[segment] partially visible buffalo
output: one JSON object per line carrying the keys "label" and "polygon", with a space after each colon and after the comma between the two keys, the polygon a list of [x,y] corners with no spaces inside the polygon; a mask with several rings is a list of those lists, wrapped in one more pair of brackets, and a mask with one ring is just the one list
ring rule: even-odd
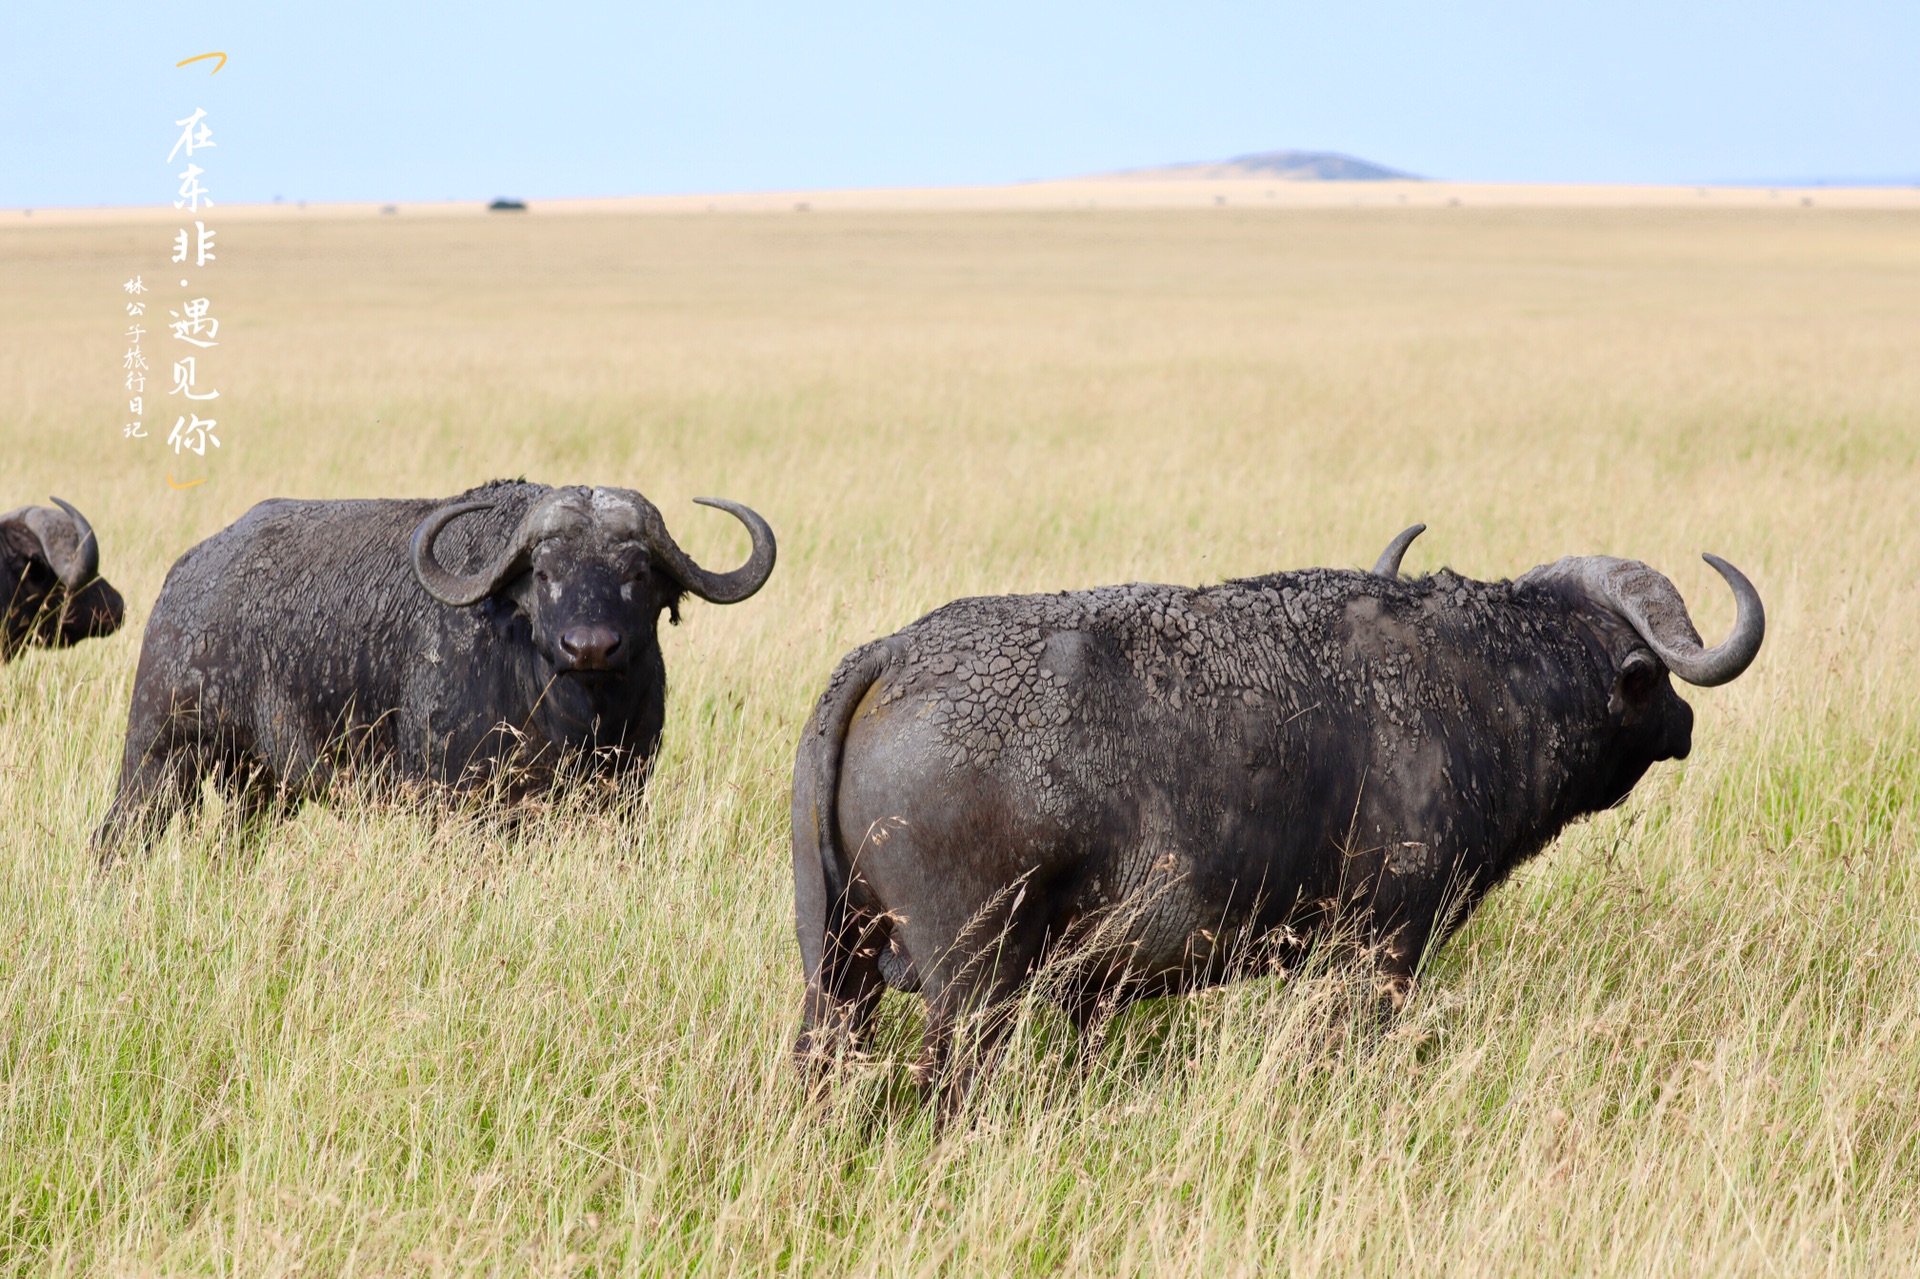
{"label": "partially visible buffalo", "polygon": [[719,604],[743,601],[762,587],[775,565],[775,538],[763,518],[735,502],[701,499],[745,523],[753,544],[747,563],[729,574],[702,569],[677,545],[656,508],[637,491],[499,481],[446,500],[267,501],[182,556],[172,568],[152,613],[137,670],[118,792],[94,844],[109,859],[129,836],[144,841],[212,775],[224,779],[250,805],[299,798],[324,786],[345,766],[458,789],[497,785],[510,799],[547,788],[568,758],[587,772],[643,782],[662,730],[666,684],[656,625],[688,593]]}
{"label": "partially visible buffalo", "polygon": [[[806,985],[797,1061],[814,1070],[860,1039],[884,987],[920,992],[929,1011],[920,1075],[951,1106],[990,1055],[1012,997],[1047,958],[1073,952],[1059,997],[1082,1031],[1136,998],[1205,986],[1267,962],[1289,963],[1342,920],[1377,966],[1383,1012],[1404,1001],[1419,961],[1493,887],[1576,818],[1620,803],[1652,763],[1689,754],[1693,715],[1667,677],[1710,686],[1736,678],[1756,656],[1765,630],[1761,599],[1738,569],[1708,555],[1738,599],[1732,637],[1705,651],[1673,584],[1645,564],[1606,557],[1567,558],[1497,583],[1446,572],[1401,581],[1397,567],[1415,528],[1396,540],[1372,573],[1311,569],[1194,588],[1143,583],[1051,595],[960,599],[842,661],[804,731],[795,768],[792,820],[797,929]],[[955,1020],[978,1012],[979,1050],[950,1068]]]}
{"label": "partially visible buffalo", "polygon": [[111,635],[124,621],[124,602],[115,588],[99,575],[99,548],[93,529],[77,509],[55,496],[58,509],[31,505],[0,515],[0,661],[10,660],[29,645],[66,648],[84,639]]}

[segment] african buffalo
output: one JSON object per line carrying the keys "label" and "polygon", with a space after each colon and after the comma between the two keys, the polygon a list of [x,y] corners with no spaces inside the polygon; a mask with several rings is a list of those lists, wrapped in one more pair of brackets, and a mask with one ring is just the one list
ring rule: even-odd
{"label": "african buffalo", "polygon": [[745,523],[753,545],[747,563],[729,574],[702,569],[676,543],[654,505],[632,490],[498,481],[446,500],[266,501],[182,556],[170,571],[148,625],[135,682],[118,792],[93,842],[110,859],[131,833],[143,842],[212,775],[229,783],[249,806],[312,795],[347,766],[442,788],[494,787],[509,800],[548,788],[568,759],[591,774],[643,781],[662,732],[666,688],[656,624],[663,609],[676,621],[684,593],[717,603],[741,602],[760,589],[775,566],[775,538],[763,518],[735,502],[699,498]]}
{"label": "african buffalo", "polygon": [[[1565,558],[1504,582],[1471,581],[1447,570],[1402,581],[1398,561],[1418,527],[1397,538],[1372,573],[1310,569],[1193,588],[1143,583],[1051,595],[963,598],[844,658],[804,729],[795,767],[792,816],[796,919],[806,985],[796,1062],[811,1072],[859,1042],[884,987],[920,992],[929,1010],[919,1076],[950,1109],[1003,1033],[1009,1001],[1045,959],[1071,953],[1058,998],[1083,1033],[1130,1000],[1222,982],[1255,964],[1289,964],[1339,922],[1376,967],[1384,1013],[1404,1001],[1423,950],[1443,939],[1491,888],[1578,817],[1619,804],[1653,762],[1689,754],[1693,714],[1667,677],[1713,686],[1738,677],[1760,649],[1765,621],[1759,594],[1734,566],[1706,556],[1735,592],[1739,616],[1728,640],[1705,651],[1674,585],[1645,564],[1606,557]],[[977,1012],[977,1050],[954,1062],[955,1019]]]}
{"label": "african buffalo", "polygon": [[27,646],[68,647],[84,639],[111,635],[124,621],[124,602],[116,589],[99,575],[99,546],[92,527],[77,509],[56,496],[57,509],[31,505],[0,515],[0,661],[10,660]]}

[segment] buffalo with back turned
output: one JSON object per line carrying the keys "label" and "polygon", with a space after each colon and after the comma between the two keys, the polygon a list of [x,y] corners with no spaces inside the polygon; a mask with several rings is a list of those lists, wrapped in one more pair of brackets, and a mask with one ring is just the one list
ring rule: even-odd
{"label": "buffalo with back turned", "polygon": [[[1446,570],[1402,581],[1398,562],[1418,527],[1397,538],[1372,573],[1310,569],[1193,588],[1153,584],[957,601],[844,658],[808,722],[796,759],[792,810],[796,921],[806,987],[796,1060],[811,1072],[860,1042],[884,988],[920,992],[929,1012],[919,1075],[950,1108],[991,1054],[1013,998],[1044,962],[1070,956],[1049,986],[1084,1033],[1134,999],[1208,985],[1268,963],[1289,964],[1336,928],[1376,964],[1383,1013],[1404,1001],[1422,954],[1460,923],[1485,894],[1575,819],[1621,802],[1652,763],[1689,754],[1693,714],[1667,677],[1707,687],[1736,678],[1756,656],[1765,630],[1760,596],[1737,568],[1707,556],[1734,591],[1739,613],[1730,638],[1705,650],[1672,583],[1643,563],[1598,556],[1561,559],[1504,582],[1473,581]],[[975,1050],[953,1063],[955,1023],[977,1013]]]}
{"label": "buffalo with back turned", "polygon": [[117,794],[93,841],[105,859],[131,840],[144,842],[212,776],[230,785],[249,807],[316,793],[347,766],[436,787],[500,789],[510,800],[549,788],[569,760],[588,774],[644,782],[664,721],[666,678],[656,630],[662,611],[676,620],[683,596],[733,604],[759,591],[775,566],[775,536],[761,516],[734,502],[700,498],[743,522],[753,545],[745,565],[726,574],[703,569],[677,545],[655,506],[634,490],[499,481],[444,500],[265,501],[179,558],[166,579],[142,643]]}
{"label": "buffalo with back turned", "polygon": [[99,545],[91,525],[77,509],[55,496],[57,509],[30,505],[0,515],[0,661],[10,660],[28,646],[65,647],[114,633],[124,621],[124,603],[118,591],[99,574]]}

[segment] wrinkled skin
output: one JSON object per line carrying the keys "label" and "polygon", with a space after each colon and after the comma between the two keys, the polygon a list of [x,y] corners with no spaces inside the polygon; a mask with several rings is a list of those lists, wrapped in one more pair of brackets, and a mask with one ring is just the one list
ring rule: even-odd
{"label": "wrinkled skin", "polygon": [[[1459,924],[1486,893],[1576,818],[1619,803],[1654,762],[1688,755],[1693,715],[1631,625],[1573,590],[1467,580],[1445,571],[1409,582],[1355,572],[1304,570],[1198,589],[1142,584],[1052,595],[961,599],[846,657],[802,734],[792,793],[796,919],[806,987],[797,1061],[811,1071],[858,1043],[884,987],[921,992],[929,1023],[919,1075],[950,1108],[991,1053],[1007,1004],[1041,963],[1079,946],[1059,999],[1083,1031],[1134,999],[1208,985],[1267,962],[1288,962],[1338,922],[1377,966],[1384,1007],[1403,1001],[1422,953]],[[956,1019],[979,1012],[977,1050],[949,1069]]]}
{"label": "wrinkled skin", "polygon": [[118,794],[93,843],[108,860],[130,839],[145,841],[211,776],[230,784],[250,807],[314,794],[347,768],[462,790],[497,787],[511,800],[551,786],[564,759],[591,773],[642,782],[660,739],[667,685],[656,629],[662,610],[675,615],[685,589],[644,545],[603,525],[595,506],[609,490],[567,490],[577,514],[532,547],[524,565],[474,605],[453,608],[426,593],[409,558],[411,535],[431,513],[451,503],[473,500],[493,504],[451,522],[438,540],[438,560],[453,571],[475,571],[497,555],[530,507],[551,491],[544,485],[501,481],[446,500],[266,501],[180,558],[169,574],[148,626],[136,677]]}
{"label": "wrinkled skin", "polygon": [[66,589],[39,538],[15,513],[0,517],[0,661],[11,660],[28,646],[68,647],[90,638],[104,637],[117,631],[124,619],[124,602],[118,591],[103,578],[95,577],[70,594]]}

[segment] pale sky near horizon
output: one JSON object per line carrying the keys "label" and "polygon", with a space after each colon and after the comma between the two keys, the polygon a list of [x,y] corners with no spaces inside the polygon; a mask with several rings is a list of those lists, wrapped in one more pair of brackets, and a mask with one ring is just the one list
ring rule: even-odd
{"label": "pale sky near horizon", "polygon": [[[205,154],[206,187],[224,200],[427,200],[1010,182],[1281,149],[1335,150],[1427,176],[1482,181],[1694,182],[1920,178],[1920,1],[1616,2],[1578,7],[1481,0],[1445,5],[1385,0],[1318,6],[1195,0],[1176,6],[1117,2],[780,5],[737,0],[699,4],[470,5],[446,13],[344,0],[326,6],[41,4],[6,19],[0,207],[157,203],[173,198],[173,120],[204,107],[218,148]],[[219,74],[175,61],[218,48],[231,56]]]}

